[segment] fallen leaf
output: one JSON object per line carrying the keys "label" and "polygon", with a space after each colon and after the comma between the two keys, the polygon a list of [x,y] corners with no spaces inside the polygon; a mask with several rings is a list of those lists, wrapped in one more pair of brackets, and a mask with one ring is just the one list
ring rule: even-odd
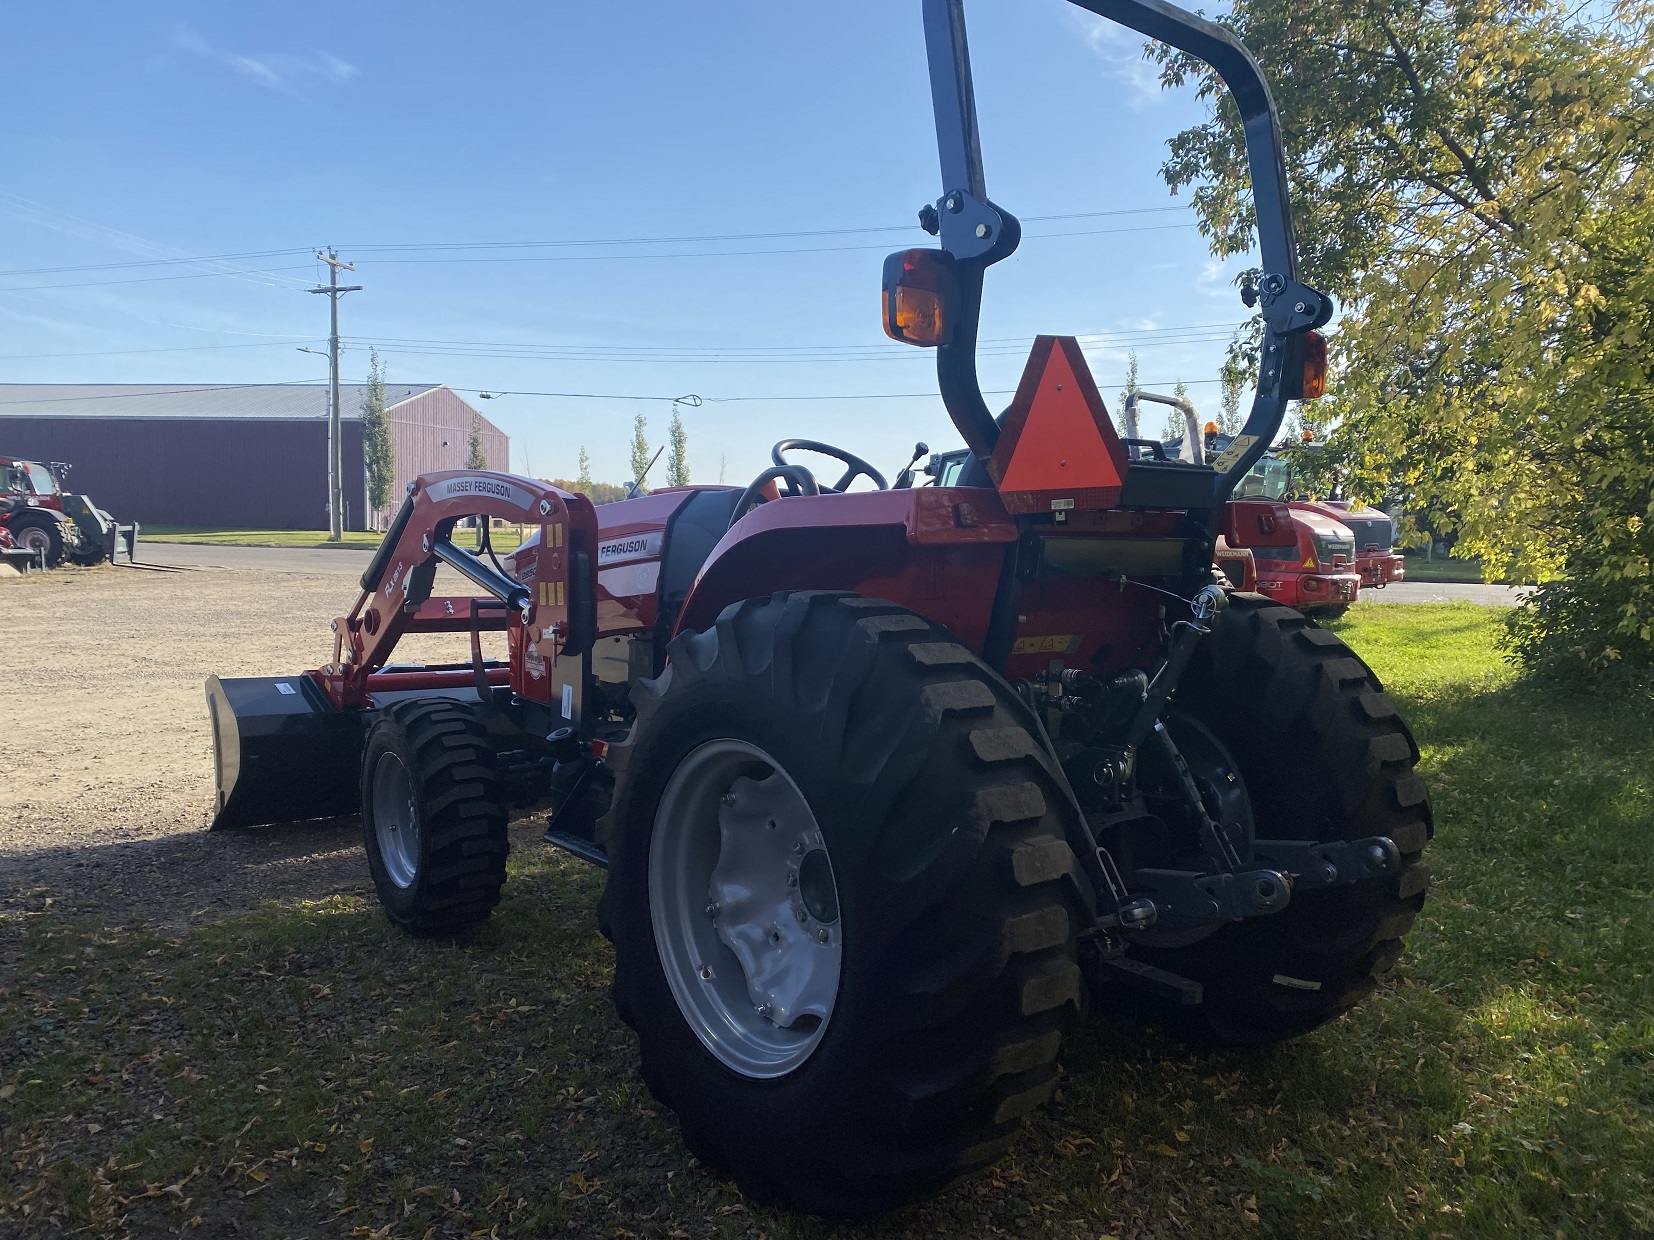
{"label": "fallen leaf", "polygon": [[269,1177],[267,1172],[261,1169],[255,1169],[248,1172],[249,1177],[261,1184],[265,1183]]}
{"label": "fallen leaf", "polygon": [[1151,1147],[1151,1151],[1167,1157],[1181,1157],[1180,1151],[1164,1143],[1160,1143]]}

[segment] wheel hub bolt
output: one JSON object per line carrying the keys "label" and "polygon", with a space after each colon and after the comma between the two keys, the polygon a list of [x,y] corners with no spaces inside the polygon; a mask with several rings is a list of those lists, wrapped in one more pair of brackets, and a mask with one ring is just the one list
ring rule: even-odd
{"label": "wheel hub bolt", "polygon": [[708,965],[702,965],[699,971],[699,976],[704,981],[708,981],[713,980],[714,976],[712,968]]}
{"label": "wheel hub bolt", "polygon": [[795,908],[795,914],[798,921],[802,924],[808,920],[808,914],[805,908],[801,904]]}
{"label": "wheel hub bolt", "polygon": [[720,805],[726,807],[730,807],[734,806],[736,802],[736,798],[733,792],[729,792],[724,794],[720,799]]}
{"label": "wheel hub bolt", "polygon": [[715,919],[719,916],[721,909],[719,904],[715,901],[708,904],[706,908],[706,913],[709,918]]}
{"label": "wheel hub bolt", "polygon": [[824,928],[820,928],[817,932],[816,937],[819,944],[825,945],[830,942],[830,933],[828,929]]}

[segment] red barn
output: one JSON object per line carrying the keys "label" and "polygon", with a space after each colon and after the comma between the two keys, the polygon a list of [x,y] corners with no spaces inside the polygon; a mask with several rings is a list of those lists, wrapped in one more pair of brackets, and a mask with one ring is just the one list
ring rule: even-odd
{"label": "red barn", "polygon": [[[281,384],[224,385],[0,384],[0,454],[40,461],[64,461],[74,466],[68,484],[119,517],[144,523],[198,528],[319,529],[327,528],[327,385]],[[386,384],[396,470],[393,509],[409,481],[422,472],[466,465],[474,426],[491,469],[509,469],[509,438],[454,391],[439,384]],[[365,385],[341,385],[342,453],[346,528],[363,529],[369,525],[360,417]]]}

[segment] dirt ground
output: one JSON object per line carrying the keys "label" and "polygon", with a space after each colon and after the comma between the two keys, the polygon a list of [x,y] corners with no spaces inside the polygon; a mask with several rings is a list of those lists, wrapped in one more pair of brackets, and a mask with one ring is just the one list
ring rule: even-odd
{"label": "dirt ground", "polygon": [[355,890],[368,884],[356,820],[208,833],[214,792],[212,741],[203,688],[207,675],[291,675],[328,661],[332,650],[328,621],[353,604],[355,584],[347,574],[214,569],[167,573],[101,566],[0,579],[0,684],[4,684],[5,724],[0,739],[0,915],[50,900],[115,923],[133,918],[169,925],[266,900]]}

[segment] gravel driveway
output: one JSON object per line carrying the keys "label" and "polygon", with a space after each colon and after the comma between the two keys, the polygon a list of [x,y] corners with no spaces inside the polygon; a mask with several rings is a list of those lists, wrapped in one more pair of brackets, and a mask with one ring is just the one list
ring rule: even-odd
{"label": "gravel driveway", "polygon": [[[202,687],[207,675],[289,675],[325,663],[333,652],[327,621],[353,604],[355,584],[343,573],[237,569],[160,573],[102,566],[0,580],[0,682],[5,685],[6,731],[0,750],[0,914],[54,900],[115,922],[134,916],[167,923],[271,899],[318,896],[367,885],[355,819],[208,834],[213,792],[212,740]],[[464,644],[464,637],[421,640]],[[451,644],[442,653],[465,657]]]}

